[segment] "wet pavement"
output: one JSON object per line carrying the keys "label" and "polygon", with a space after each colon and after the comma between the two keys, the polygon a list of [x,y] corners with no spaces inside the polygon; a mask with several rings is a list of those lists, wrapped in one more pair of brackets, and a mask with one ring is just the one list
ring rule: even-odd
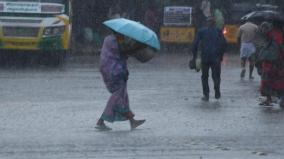
{"label": "wet pavement", "polygon": [[[227,55],[223,61],[221,91],[223,97],[219,100],[214,99],[214,91],[210,95],[210,101],[206,103],[200,100],[202,94],[200,73],[188,69],[188,54],[161,54],[146,64],[142,64],[131,58],[129,64],[130,75],[128,87],[131,107],[138,119],[146,118],[146,123],[134,131],[130,131],[128,122],[120,122],[108,125],[114,129],[108,132],[99,132],[94,129],[95,124],[102,112],[109,96],[102,81],[98,68],[97,57],[83,58],[83,62],[77,58],[73,59],[61,68],[32,67],[23,69],[17,68],[0,68],[0,75],[0,159],[7,159],[13,158],[26,159],[72,158],[77,159],[93,158],[106,159],[112,158],[131,159],[147,158],[170,159],[228,159],[248,159],[261,158],[282,159],[284,155],[284,112],[277,105],[272,108],[264,108],[258,105],[259,99],[258,89],[259,85],[259,77],[255,74],[255,79],[251,82],[247,77],[241,81],[239,77],[239,60],[237,56]],[[214,83],[210,82],[212,89]]]}

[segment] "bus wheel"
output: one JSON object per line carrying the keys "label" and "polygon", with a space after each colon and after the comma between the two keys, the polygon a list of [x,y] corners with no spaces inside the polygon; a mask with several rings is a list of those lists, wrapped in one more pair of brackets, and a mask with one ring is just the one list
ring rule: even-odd
{"label": "bus wheel", "polygon": [[41,55],[40,60],[40,64],[41,64],[49,66],[59,66],[63,64],[64,64],[66,57],[66,51],[44,51]]}
{"label": "bus wheel", "polygon": [[54,66],[59,66],[64,64],[66,59],[66,51],[57,51],[52,54],[49,55],[51,55],[51,59],[49,60],[51,65]]}

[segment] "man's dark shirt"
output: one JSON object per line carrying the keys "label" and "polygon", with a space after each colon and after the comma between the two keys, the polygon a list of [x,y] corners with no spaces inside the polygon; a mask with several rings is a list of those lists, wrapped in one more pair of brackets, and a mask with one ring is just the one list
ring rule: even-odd
{"label": "man's dark shirt", "polygon": [[192,49],[193,55],[196,59],[197,55],[197,51],[199,47],[199,44],[201,44],[201,56],[202,62],[220,62],[225,51],[226,43],[224,36],[220,30],[215,27],[211,26],[212,27],[207,27],[201,28],[198,32],[196,37],[193,43],[193,47]]}

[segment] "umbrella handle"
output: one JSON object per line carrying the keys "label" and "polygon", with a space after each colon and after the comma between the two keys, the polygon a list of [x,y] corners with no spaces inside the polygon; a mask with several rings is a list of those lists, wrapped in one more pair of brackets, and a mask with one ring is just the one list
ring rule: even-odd
{"label": "umbrella handle", "polygon": [[145,46],[139,46],[134,48],[133,48],[123,51],[124,54],[130,55],[135,54],[136,51],[146,48]]}

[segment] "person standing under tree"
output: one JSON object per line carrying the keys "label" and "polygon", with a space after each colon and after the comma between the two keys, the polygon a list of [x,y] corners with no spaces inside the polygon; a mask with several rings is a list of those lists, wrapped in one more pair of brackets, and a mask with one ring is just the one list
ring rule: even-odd
{"label": "person standing under tree", "polygon": [[254,68],[255,62],[255,55],[256,49],[253,42],[254,42],[254,39],[258,31],[258,26],[254,24],[249,21],[247,21],[247,22],[239,27],[239,29],[237,35],[240,46],[240,52],[241,64],[241,68],[242,68],[240,76],[242,80],[245,76],[246,68],[246,62],[249,61],[249,79],[253,79],[254,77],[252,76]]}
{"label": "person standing under tree", "polygon": [[221,77],[220,79],[221,71],[221,63],[226,47],[226,41],[222,33],[215,25],[215,19],[212,17],[208,17],[206,21],[207,21],[207,26],[202,28],[198,31],[197,35],[193,43],[192,54],[193,52],[193,58],[195,61],[197,57],[197,53],[199,44],[201,44],[201,59],[202,79],[203,95],[202,100],[205,101],[209,101],[209,86],[208,81],[209,71],[210,67],[212,72],[212,77],[214,82],[215,98],[217,99],[221,98],[220,87]]}

